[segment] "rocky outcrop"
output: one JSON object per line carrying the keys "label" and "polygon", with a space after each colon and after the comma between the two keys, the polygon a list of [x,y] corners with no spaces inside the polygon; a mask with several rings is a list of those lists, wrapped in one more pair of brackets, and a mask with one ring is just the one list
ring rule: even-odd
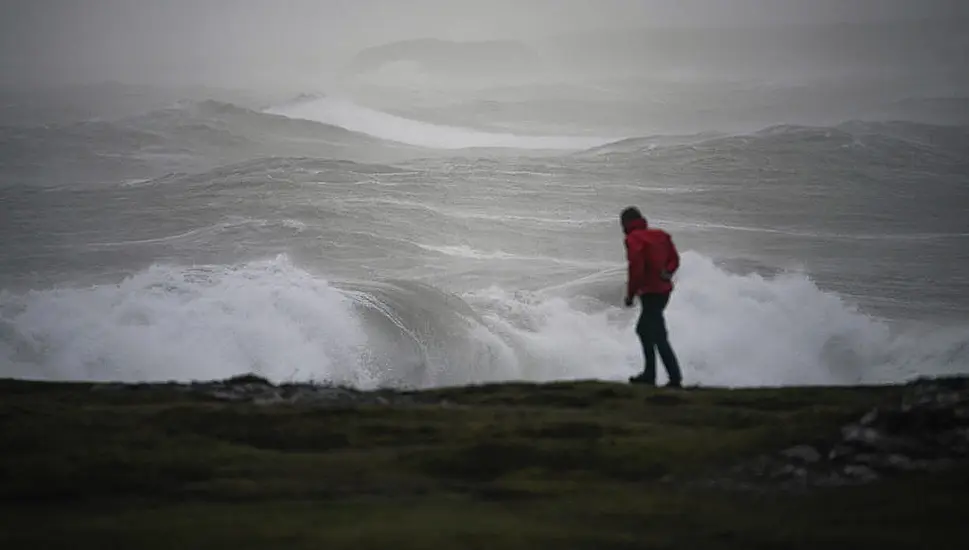
{"label": "rocky outcrop", "polygon": [[259,376],[248,374],[221,381],[182,383],[170,383],[163,386],[156,384],[120,384],[96,385],[92,388],[99,391],[111,390],[118,391],[127,390],[131,391],[164,388],[225,402],[265,405],[292,404],[325,407],[334,407],[368,405],[389,405],[414,404],[418,402],[417,396],[395,391],[384,391],[370,392],[337,386],[309,383],[276,385]]}
{"label": "rocky outcrop", "polygon": [[941,471],[969,458],[969,380],[965,379],[919,380],[909,386],[900,402],[870,411],[857,420],[842,427],[838,436],[821,445],[799,445],[737,465],[726,473],[704,481],[705,485],[744,489],[780,488],[785,489],[800,489],[865,484],[887,477],[909,473]]}

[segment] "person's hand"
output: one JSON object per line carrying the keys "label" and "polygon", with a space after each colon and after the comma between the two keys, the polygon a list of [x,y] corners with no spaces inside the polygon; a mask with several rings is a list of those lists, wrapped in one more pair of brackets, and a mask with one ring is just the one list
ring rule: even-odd
{"label": "person's hand", "polygon": [[661,279],[668,282],[672,280],[673,276],[673,275],[670,271],[664,270],[660,273],[660,275]]}
{"label": "person's hand", "polygon": [[632,307],[633,305],[633,297],[631,296],[626,296],[626,297],[624,301],[626,307]]}

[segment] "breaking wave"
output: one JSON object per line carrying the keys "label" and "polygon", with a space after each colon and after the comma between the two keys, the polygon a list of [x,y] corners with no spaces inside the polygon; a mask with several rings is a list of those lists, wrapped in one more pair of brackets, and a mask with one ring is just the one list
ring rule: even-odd
{"label": "breaking wave", "polygon": [[[379,386],[427,387],[508,380],[538,381],[585,378],[620,380],[638,371],[642,356],[633,331],[636,313],[618,305],[623,273],[619,268],[534,293],[491,287],[458,295],[416,281],[338,282],[316,276],[283,257],[236,265],[182,266],[156,265],[116,283],[84,288],[58,288],[0,295],[0,375],[37,379],[142,381],[212,379],[253,371],[274,380],[317,380],[369,388]],[[667,316],[671,334],[689,384],[743,386],[897,381],[918,375],[964,372],[969,366],[969,327],[952,327],[924,332],[898,328],[862,313],[835,294],[823,291],[802,274],[744,275],[726,272],[709,259],[688,251]]]}
{"label": "breaking wave", "polygon": [[834,126],[775,125],[749,134],[730,135],[707,133],[683,136],[657,136],[625,139],[591,148],[580,153],[579,156],[628,155],[649,155],[653,157],[688,151],[693,155],[702,154],[739,156],[747,154],[789,156],[796,154],[808,158],[818,155],[825,155],[829,158],[843,157],[846,161],[884,164],[911,163],[913,158],[926,166],[966,164],[965,150],[969,147],[969,126],[939,125],[903,121],[887,122],[850,121]]}
{"label": "breaking wave", "polygon": [[293,103],[272,109],[266,112],[299,119],[311,120],[384,139],[417,146],[440,149],[496,148],[563,150],[579,150],[605,144],[615,139],[590,137],[538,136],[524,136],[508,133],[493,133],[458,127],[433,124],[405,118],[361,106],[346,100],[331,98],[322,98],[298,103]]}

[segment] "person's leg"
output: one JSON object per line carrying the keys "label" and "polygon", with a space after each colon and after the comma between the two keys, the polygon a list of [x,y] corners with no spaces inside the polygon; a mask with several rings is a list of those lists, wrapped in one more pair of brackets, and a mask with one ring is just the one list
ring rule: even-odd
{"label": "person's leg", "polygon": [[682,373],[676,355],[673,350],[668,338],[668,331],[666,326],[664,312],[670,298],[670,294],[658,295],[655,311],[655,320],[651,325],[654,332],[651,338],[663,362],[668,374],[670,385],[679,386],[682,384]]}
{"label": "person's leg", "polygon": [[654,299],[648,295],[644,295],[639,297],[641,302],[641,312],[636,327],[636,332],[641,342],[644,358],[644,371],[630,380],[636,382],[656,385],[656,354],[654,336],[656,332],[655,326],[658,311]]}

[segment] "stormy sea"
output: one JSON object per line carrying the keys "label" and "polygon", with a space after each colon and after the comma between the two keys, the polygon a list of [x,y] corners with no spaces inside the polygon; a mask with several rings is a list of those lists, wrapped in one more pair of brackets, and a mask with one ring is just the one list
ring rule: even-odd
{"label": "stormy sea", "polygon": [[274,381],[317,381],[360,387],[428,387],[497,381],[624,380],[642,368],[642,352],[634,331],[638,310],[623,307],[625,259],[618,213],[631,204],[672,235],[684,259],[667,314],[671,342],[679,355],[686,385],[744,387],[898,382],[919,376],[969,372],[969,88],[945,64],[907,60],[900,68],[853,58],[822,67],[793,66],[777,49],[764,48],[749,70],[722,70],[724,58],[697,67],[673,56],[665,66],[636,72],[644,57],[618,42],[610,53],[596,50],[603,37],[574,36],[544,43],[415,41],[361,50],[327,86],[271,90],[107,82],[2,91],[0,104],[0,376],[47,380],[149,381],[214,379],[252,372]]}

